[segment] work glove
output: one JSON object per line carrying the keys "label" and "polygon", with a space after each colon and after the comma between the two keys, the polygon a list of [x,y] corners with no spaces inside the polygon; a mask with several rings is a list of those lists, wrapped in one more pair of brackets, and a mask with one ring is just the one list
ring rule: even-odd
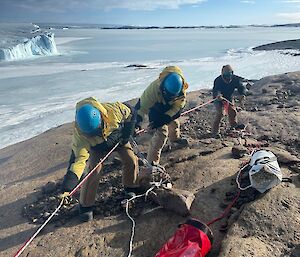
{"label": "work glove", "polygon": [[162,115],[158,115],[160,116],[154,120],[150,122],[149,127],[152,129],[156,129],[163,126],[164,125],[169,123],[174,119],[168,115],[164,114],[160,114]]}
{"label": "work glove", "polygon": [[68,170],[64,178],[61,188],[61,194],[58,195],[58,197],[62,202],[63,200],[63,204],[67,205],[71,202],[71,198],[70,193],[77,185],[79,182],[79,180],[76,174],[69,170]]}
{"label": "work glove", "polygon": [[142,130],[142,124],[143,118],[142,116],[137,114],[136,116],[136,120],[134,132],[133,136],[136,137],[138,132],[138,131]]}
{"label": "work glove", "polygon": [[125,124],[124,125],[124,126],[122,130],[122,135],[121,144],[125,145],[129,141],[130,137],[134,135],[135,129],[135,120],[132,121],[123,123]]}
{"label": "work glove", "polygon": [[218,94],[216,97],[217,100],[222,101],[223,101],[223,97],[222,94]]}
{"label": "work glove", "polygon": [[68,205],[71,201],[71,199],[70,192],[64,192],[60,194],[59,193],[58,197],[61,202],[62,200],[64,205]]}

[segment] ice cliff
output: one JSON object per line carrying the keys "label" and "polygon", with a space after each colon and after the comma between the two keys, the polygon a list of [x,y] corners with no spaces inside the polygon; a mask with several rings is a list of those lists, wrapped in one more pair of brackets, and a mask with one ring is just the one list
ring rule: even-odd
{"label": "ice cliff", "polygon": [[[4,61],[19,60],[29,58],[36,56],[46,56],[53,55],[58,53],[55,42],[53,33],[44,32],[39,29],[37,25],[27,26],[9,25],[1,24],[0,29],[0,33],[3,35],[0,35],[0,61]],[[27,29],[31,28],[31,30]]]}

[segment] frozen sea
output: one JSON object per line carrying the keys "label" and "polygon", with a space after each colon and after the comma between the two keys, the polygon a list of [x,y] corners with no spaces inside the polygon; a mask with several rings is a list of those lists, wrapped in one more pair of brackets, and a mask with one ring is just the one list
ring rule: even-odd
{"label": "frozen sea", "polygon": [[[249,79],[258,79],[262,77],[275,74],[300,70],[300,57],[281,54],[277,51],[263,52],[254,52],[250,48],[263,44],[283,40],[298,39],[300,34],[300,28],[265,28],[245,27],[247,28],[217,29],[139,30],[111,30],[83,29],[53,30],[59,54],[49,57],[41,57],[18,61],[0,61],[0,148],[13,144],[32,137],[61,124],[72,121],[74,117],[74,110],[76,102],[85,97],[94,96],[101,101],[123,101],[140,96],[144,89],[155,79],[163,68],[168,65],[179,65],[183,70],[190,86],[189,91],[206,88],[212,88],[213,79],[219,75],[222,65],[230,64],[234,67],[235,73]],[[147,65],[148,69],[125,68],[131,64],[142,64]]]}

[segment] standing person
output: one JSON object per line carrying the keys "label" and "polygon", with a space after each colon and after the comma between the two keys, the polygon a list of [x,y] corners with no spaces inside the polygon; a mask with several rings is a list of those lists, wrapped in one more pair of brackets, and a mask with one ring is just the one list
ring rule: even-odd
{"label": "standing person", "polygon": [[[76,108],[75,123],[72,141],[72,151],[67,172],[64,177],[62,186],[63,196],[67,196],[75,187],[78,184],[84,173],[90,171],[99,163],[100,159],[106,155],[116,144],[120,142],[117,151],[123,164],[123,176],[122,180],[127,197],[132,197],[136,191],[138,184],[138,161],[128,140],[133,133],[136,119],[135,110],[126,105],[119,102],[113,103],[100,103],[95,98],[91,97],[77,103]],[[100,165],[83,185],[80,192],[79,211],[81,221],[89,221],[93,219],[93,208],[99,183],[101,167]]]}
{"label": "standing person", "polygon": [[232,129],[243,129],[245,125],[237,123],[237,113],[233,99],[233,95],[236,88],[240,96],[240,100],[243,104],[247,89],[242,83],[242,78],[233,74],[233,70],[230,65],[226,65],[222,67],[221,75],[216,78],[214,82],[213,91],[213,98],[217,98],[217,101],[215,101],[216,113],[215,119],[212,126],[212,136],[216,138],[221,138],[220,131],[220,123],[227,109],[228,112],[229,122]]}
{"label": "standing person", "polygon": [[149,116],[149,129],[154,130],[154,134],[151,140],[147,156],[148,161],[154,165],[158,165],[160,160],[161,151],[169,136],[169,138],[172,144],[177,144],[182,146],[186,146],[188,142],[180,136],[180,124],[178,119],[182,111],[186,104],[186,92],[188,85],[185,80],[182,72],[180,68],[176,66],[168,66],[160,73],[159,78],[152,82],[143,93],[135,108],[138,110],[136,127],[140,128],[145,114]]}

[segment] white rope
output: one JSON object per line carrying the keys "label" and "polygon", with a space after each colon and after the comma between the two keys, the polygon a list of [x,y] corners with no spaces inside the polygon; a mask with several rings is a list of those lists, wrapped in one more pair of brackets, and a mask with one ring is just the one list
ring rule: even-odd
{"label": "white rope", "polygon": [[62,199],[59,206],[55,209],[55,210],[48,218],[39,228],[33,235],[22,247],[14,256],[15,257],[17,257],[21,255],[22,253],[33,240],[40,232],[48,223],[52,218],[59,210],[62,206],[64,202],[64,199]]}
{"label": "white rope", "polygon": [[153,190],[156,188],[157,188],[162,185],[164,181],[161,180],[160,182],[155,182],[153,186],[146,191],[145,193],[131,197],[130,199],[126,200],[126,206],[125,211],[126,209],[126,214],[131,221],[132,222],[131,235],[129,243],[129,250],[128,257],[131,257],[133,249],[133,244],[135,233],[135,229],[136,223],[132,216],[129,213],[129,203],[135,199],[140,198],[145,196],[145,200],[152,191]]}
{"label": "white rope", "polygon": [[245,169],[248,165],[247,163],[246,165],[241,168],[238,173],[236,177],[236,182],[238,189],[242,190],[243,191],[244,191],[252,187],[252,185],[250,185],[244,188],[241,187],[239,180],[240,175],[241,171]]}

